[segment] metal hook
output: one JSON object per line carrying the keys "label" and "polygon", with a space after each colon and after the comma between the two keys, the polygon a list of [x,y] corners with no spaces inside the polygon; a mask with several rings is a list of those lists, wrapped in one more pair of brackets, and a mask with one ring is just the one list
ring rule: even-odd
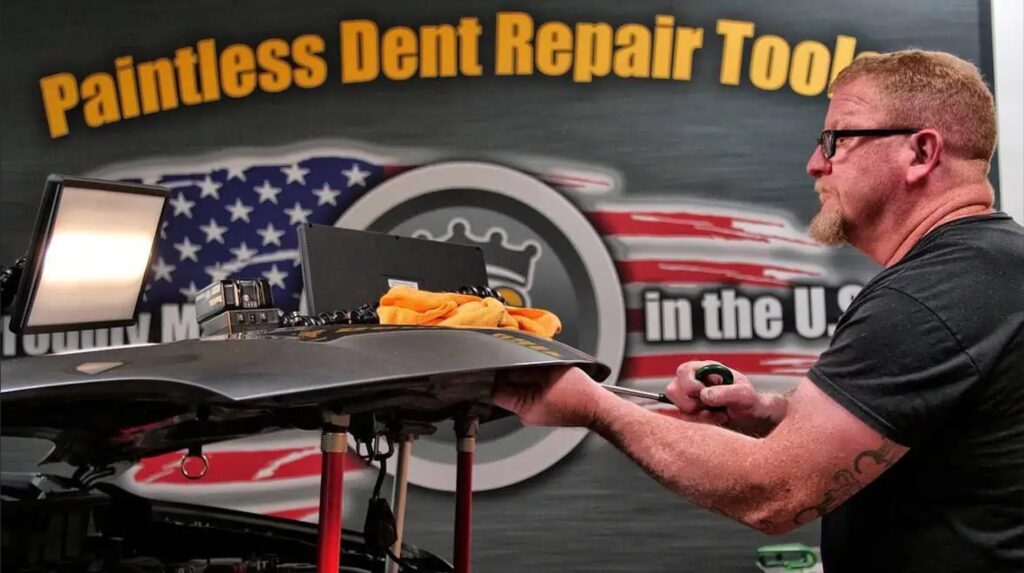
{"label": "metal hook", "polygon": [[[180,472],[186,479],[193,480],[198,480],[203,478],[208,473],[209,467],[209,462],[208,457],[202,453],[201,445],[196,447],[190,447],[187,454],[183,456],[180,465]],[[186,470],[186,463],[191,458],[199,458],[202,462],[202,468],[198,474],[191,474],[187,468]]]}
{"label": "metal hook", "polygon": [[384,436],[387,447],[387,451],[380,456],[385,459],[390,457],[394,454],[395,448],[395,443],[393,437],[389,434],[385,434]]}

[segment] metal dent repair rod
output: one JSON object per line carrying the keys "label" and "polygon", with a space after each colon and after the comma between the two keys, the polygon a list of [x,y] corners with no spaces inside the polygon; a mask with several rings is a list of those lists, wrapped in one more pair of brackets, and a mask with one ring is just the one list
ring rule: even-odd
{"label": "metal dent repair rod", "polygon": [[[700,368],[696,371],[695,376],[700,382],[707,384],[709,376],[716,374],[722,377],[722,381],[720,385],[725,385],[732,384],[734,380],[733,375],[730,369],[720,364],[711,364]],[[668,404],[674,404],[664,393],[656,393],[648,392],[606,384],[602,384],[604,388],[618,395],[637,397],[656,401]],[[723,407],[709,407],[708,410],[716,412],[723,412],[727,409]]]}
{"label": "metal dent repair rod", "polygon": [[455,532],[454,543],[454,573],[470,573],[471,569],[472,495],[472,483],[474,456],[479,421],[476,416],[463,415],[455,417],[455,428],[457,440],[457,463]]}

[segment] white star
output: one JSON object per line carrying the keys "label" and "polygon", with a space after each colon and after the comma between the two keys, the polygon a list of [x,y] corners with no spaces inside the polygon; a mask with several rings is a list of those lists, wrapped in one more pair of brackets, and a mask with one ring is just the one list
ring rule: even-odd
{"label": "white star", "polygon": [[229,271],[221,267],[221,263],[217,262],[213,267],[207,267],[203,270],[211,277],[211,282],[217,282],[226,279],[229,274]]}
{"label": "white star", "polygon": [[170,205],[174,208],[173,216],[176,217],[184,213],[187,218],[191,219],[192,215],[191,210],[195,203],[194,201],[189,201],[185,198],[183,193],[179,193],[175,198],[169,201]]}
{"label": "white star", "polygon": [[358,164],[353,163],[351,168],[348,170],[342,170],[342,174],[346,176],[348,180],[347,184],[350,188],[355,185],[366,186],[366,178],[370,175],[370,171],[360,171]]}
{"label": "white star", "polygon": [[248,248],[245,242],[242,242],[238,248],[234,249],[230,249],[230,251],[238,260],[243,261],[247,260],[253,257],[258,251]]}
{"label": "white star", "polygon": [[267,278],[270,285],[280,287],[278,288],[285,289],[284,279],[290,274],[279,270],[276,264],[274,264],[269,271],[265,271],[260,274],[264,277]]}
{"label": "white star", "polygon": [[206,176],[204,180],[198,183],[199,188],[201,189],[200,198],[204,198],[208,196],[212,197],[217,200],[219,200],[219,189],[221,188],[222,184],[213,181],[210,176]]}
{"label": "white star", "polygon": [[191,243],[187,235],[182,243],[174,243],[173,246],[179,253],[179,261],[190,259],[198,263],[198,258],[196,254],[201,248],[201,246]]}
{"label": "white star", "polygon": [[161,280],[172,281],[171,273],[177,266],[167,264],[162,257],[159,257],[157,263],[151,266],[151,268],[154,274],[154,282]]}
{"label": "white star", "polygon": [[226,168],[228,172],[227,176],[227,180],[231,180],[233,178],[237,178],[242,181],[246,181],[245,170],[244,168],[235,166],[230,166]]}
{"label": "white star", "polygon": [[208,243],[215,241],[224,244],[223,234],[229,229],[227,227],[218,225],[215,219],[211,218],[209,225],[200,225],[199,227],[206,235],[205,241]]}
{"label": "white star", "polygon": [[287,176],[286,184],[294,182],[298,182],[303,185],[305,185],[305,176],[311,171],[308,169],[302,169],[297,163],[290,166],[281,168],[281,171]]}
{"label": "white star", "polygon": [[314,211],[303,209],[301,203],[296,202],[293,208],[289,209],[284,209],[284,213],[289,216],[289,225],[295,225],[301,223],[308,223],[308,216]]}
{"label": "white star", "polygon": [[160,234],[161,239],[165,239],[167,238],[166,234],[166,230],[170,223],[169,221],[163,221],[161,225]]}
{"label": "white star", "polygon": [[189,302],[193,302],[198,291],[194,281],[190,281],[188,288],[182,288],[178,290],[182,295],[186,297]]}
{"label": "white star", "polygon": [[262,247],[271,244],[281,247],[280,238],[286,233],[283,231],[279,231],[275,229],[272,223],[268,223],[266,228],[257,230],[256,233],[260,235],[263,239]]}
{"label": "white star", "polygon": [[281,192],[280,188],[273,187],[266,179],[261,186],[255,187],[252,189],[259,194],[259,202],[262,203],[266,201],[270,201],[275,204],[277,204],[277,195]]}
{"label": "white star", "polygon": [[318,190],[314,190],[312,193],[318,197],[318,206],[321,206],[325,204],[329,204],[335,206],[337,205],[335,198],[341,194],[341,193],[329,187],[328,183],[325,182],[323,188]]}
{"label": "white star", "polygon": [[247,223],[250,223],[249,215],[254,209],[243,204],[240,198],[236,198],[235,204],[224,207],[231,213],[231,222],[234,222],[238,220],[243,220]]}

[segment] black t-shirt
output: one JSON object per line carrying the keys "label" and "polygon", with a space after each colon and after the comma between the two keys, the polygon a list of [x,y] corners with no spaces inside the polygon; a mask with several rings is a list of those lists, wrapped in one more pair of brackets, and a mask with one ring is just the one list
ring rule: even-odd
{"label": "black t-shirt", "polygon": [[876,571],[989,573],[997,571],[1024,572],[1024,229],[1002,213],[957,219],[928,233],[901,261],[880,273],[866,285],[841,318],[829,346],[807,377],[846,409],[887,438],[910,449],[903,458],[822,520],[822,553],[827,573]]}

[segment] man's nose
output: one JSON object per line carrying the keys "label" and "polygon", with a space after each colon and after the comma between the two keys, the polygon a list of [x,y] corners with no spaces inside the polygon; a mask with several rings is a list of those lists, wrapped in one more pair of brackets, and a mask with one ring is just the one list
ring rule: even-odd
{"label": "man's nose", "polygon": [[830,173],[831,171],[831,163],[825,158],[820,145],[815,147],[806,165],[806,172],[812,177],[817,178]]}

